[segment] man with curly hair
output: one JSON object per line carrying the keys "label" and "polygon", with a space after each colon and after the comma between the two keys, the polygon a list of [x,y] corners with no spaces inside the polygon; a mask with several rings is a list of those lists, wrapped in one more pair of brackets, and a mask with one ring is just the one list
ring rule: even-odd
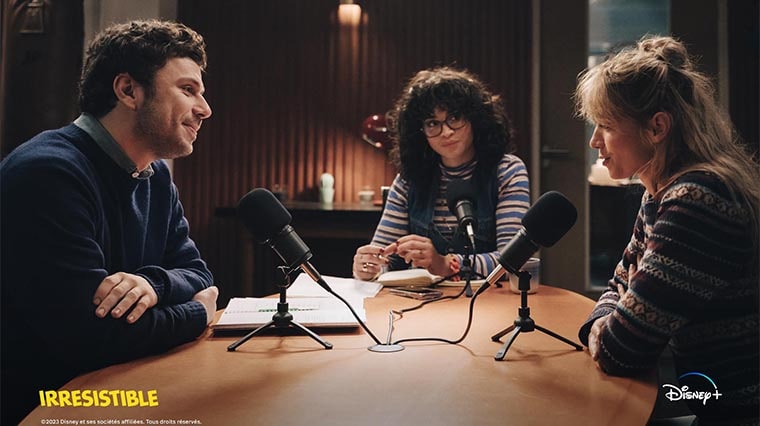
{"label": "man with curly hair", "polygon": [[211,275],[189,235],[188,223],[165,160],[190,154],[202,122],[212,114],[205,99],[202,73],[206,65],[205,44],[201,35],[181,24],[153,20],[114,25],[101,32],[88,47],[80,84],[80,116],[71,125],[41,133],[18,147],[0,165],[0,219],[2,275],[2,424],[16,424],[40,402],[40,391],[54,390],[83,372],[161,352],[199,337],[213,318],[218,294]]}

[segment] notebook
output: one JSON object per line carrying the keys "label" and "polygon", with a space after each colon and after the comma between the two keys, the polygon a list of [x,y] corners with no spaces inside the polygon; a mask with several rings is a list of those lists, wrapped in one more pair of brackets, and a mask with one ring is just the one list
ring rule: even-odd
{"label": "notebook", "polygon": [[418,268],[412,268],[414,269],[397,270],[384,272],[377,278],[376,282],[383,285],[385,287],[408,286],[429,286],[440,277],[430,274],[426,269]]}
{"label": "notebook", "polygon": [[[441,286],[457,286],[461,287],[465,285],[465,280],[457,281],[447,280],[440,282],[441,277],[432,274],[425,269],[421,268],[412,268],[412,269],[388,271],[382,274],[377,278],[376,282],[386,287],[411,286],[429,286],[435,283]],[[484,279],[470,281],[471,286],[474,288],[478,287],[484,283]]]}
{"label": "notebook", "polygon": [[[312,298],[288,298],[288,310],[293,316],[293,320],[307,327],[323,327],[346,328],[358,327],[359,323],[347,307],[337,299],[324,297],[316,297]],[[210,326],[214,330],[239,330],[254,329],[269,322],[277,311],[278,298],[232,298],[218,321]],[[352,304],[359,317],[364,321],[366,320],[365,310]]]}

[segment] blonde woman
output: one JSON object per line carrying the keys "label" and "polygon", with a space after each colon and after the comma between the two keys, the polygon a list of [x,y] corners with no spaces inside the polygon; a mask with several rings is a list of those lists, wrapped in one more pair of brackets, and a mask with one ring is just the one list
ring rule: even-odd
{"label": "blonde woman", "polygon": [[638,176],[646,189],[632,236],[606,290],[578,335],[602,370],[608,374],[632,376],[652,369],[666,345],[670,345],[679,382],[671,384],[678,390],[711,392],[711,400],[691,399],[686,400],[701,426],[715,424],[758,424],[758,367],[758,215],[760,179],[757,165],[738,143],[729,120],[719,110],[709,78],[697,72],[683,44],[671,37],[647,37],[580,75],[576,92],[578,114],[596,125],[589,144],[596,150],[613,178]]}

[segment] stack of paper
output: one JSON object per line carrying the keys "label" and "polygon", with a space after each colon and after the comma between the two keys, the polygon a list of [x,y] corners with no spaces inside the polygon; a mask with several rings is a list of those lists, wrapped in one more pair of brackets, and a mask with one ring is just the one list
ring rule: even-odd
{"label": "stack of paper", "polygon": [[[345,304],[318,285],[305,274],[301,274],[286,291],[286,300],[288,304],[288,311],[293,316],[293,320],[307,327],[358,327],[359,323]],[[232,298],[217,322],[210,326],[215,330],[239,330],[254,329],[269,322],[277,311],[278,297],[266,298]],[[332,290],[348,302],[363,322],[367,317],[363,306],[364,298],[375,296],[383,286],[378,284],[351,279],[323,276]]]}
{"label": "stack of paper", "polygon": [[[293,320],[307,327],[358,327],[358,322],[345,305],[337,299],[325,298],[295,298],[288,300],[288,311],[293,316]],[[279,299],[275,298],[232,298],[223,313],[218,322],[210,326],[216,330],[231,330],[254,329],[270,321],[276,312]],[[367,318],[364,309],[355,309],[358,315],[363,321]]]}

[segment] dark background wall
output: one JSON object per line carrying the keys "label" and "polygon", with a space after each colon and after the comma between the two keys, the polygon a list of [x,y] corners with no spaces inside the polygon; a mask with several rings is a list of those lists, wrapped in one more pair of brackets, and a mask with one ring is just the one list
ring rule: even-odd
{"label": "dark background wall", "polygon": [[78,114],[78,83],[82,62],[82,51],[84,28],[83,6],[81,0],[2,0],[0,11],[0,31],[2,35],[0,70],[0,159],[21,143],[45,129],[59,127],[75,119]]}
{"label": "dark background wall", "polygon": [[[336,20],[337,0],[232,1],[214,2],[191,0],[178,3],[178,18],[203,34],[208,44],[209,66],[205,81],[207,98],[215,113],[200,132],[193,155],[175,161],[175,178],[196,240],[220,281],[241,282],[239,253],[246,251],[235,221],[214,216],[215,207],[234,205],[250,188],[286,184],[291,199],[316,201],[319,177],[324,171],[335,175],[335,202],[357,201],[357,191],[368,185],[379,195],[381,185],[390,185],[396,173],[385,153],[360,140],[360,126],[365,117],[389,110],[406,81],[418,70],[439,65],[452,65],[470,69],[502,95],[517,129],[520,155],[529,163],[530,95],[530,4],[523,1],[484,0],[472,2],[457,0],[362,0],[362,22],[356,27],[342,25]],[[345,257],[346,269],[350,271],[350,256]]]}
{"label": "dark background wall", "polygon": [[[579,125],[566,113],[551,114],[551,110],[570,111],[571,83],[554,90],[556,83],[571,81],[587,54],[585,46],[576,42],[587,26],[578,13],[568,13],[568,7],[583,8],[586,2],[503,0],[362,0],[362,23],[356,27],[340,26],[336,18],[338,0],[227,0],[221,1],[177,0],[177,18],[201,32],[208,42],[209,64],[206,93],[215,113],[200,133],[194,155],[175,161],[175,176],[195,238],[221,285],[241,280],[240,260],[248,255],[245,235],[234,221],[215,216],[216,208],[234,205],[252,187],[286,184],[291,199],[317,200],[316,186],[320,173],[329,172],[336,176],[336,202],[355,201],[357,191],[367,185],[379,193],[379,186],[389,184],[396,173],[384,153],[360,141],[359,126],[366,116],[388,110],[407,79],[420,69],[438,65],[454,65],[471,69],[503,96],[517,130],[518,153],[529,165],[542,163],[530,158],[537,145],[557,145],[557,141],[584,144],[576,135]],[[0,158],[38,131],[65,125],[77,115],[76,88],[81,62],[83,23],[82,0],[3,0],[0,15],[2,36],[0,74]],[[709,73],[720,76],[731,116],[748,146],[758,150],[758,0],[671,0],[671,28],[701,59],[700,64]],[[568,277],[568,268],[578,269],[584,255],[574,244],[579,259],[547,275],[557,285],[567,285],[554,277]],[[36,21],[27,18],[41,11],[43,32],[27,31]],[[541,98],[532,100],[531,86],[537,77]],[[532,22],[541,22],[538,40],[533,40]],[[543,63],[538,70],[531,57],[540,57]],[[570,280],[582,291],[584,279]],[[532,178],[538,181],[541,170],[530,170]],[[719,42],[721,31],[725,31],[725,46]],[[538,43],[541,55],[531,56]],[[568,32],[574,42],[568,47]],[[541,140],[530,140],[537,133]]]}

